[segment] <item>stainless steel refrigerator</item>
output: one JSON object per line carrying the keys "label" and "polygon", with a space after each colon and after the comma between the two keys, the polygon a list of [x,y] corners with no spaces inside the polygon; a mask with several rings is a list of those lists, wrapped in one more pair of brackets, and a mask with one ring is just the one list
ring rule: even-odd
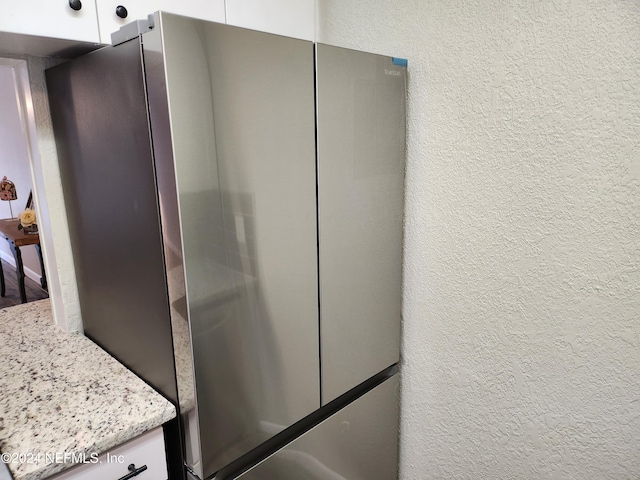
{"label": "stainless steel refrigerator", "polygon": [[401,310],[401,286],[405,125],[405,61],[158,12],[138,25],[132,38],[47,70],[47,82],[75,263],[85,333],[167,397],[178,407],[179,418],[165,429],[172,478],[315,479],[392,479],[397,477],[398,381]]}

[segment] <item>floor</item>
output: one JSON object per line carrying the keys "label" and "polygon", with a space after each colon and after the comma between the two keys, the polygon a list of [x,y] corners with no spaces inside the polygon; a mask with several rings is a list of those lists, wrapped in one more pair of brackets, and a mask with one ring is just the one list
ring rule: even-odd
{"label": "floor", "polygon": [[[4,261],[2,261],[2,267],[4,271],[4,275],[6,287],[6,293],[5,297],[0,297],[0,308],[4,308],[21,304],[20,294],[19,291],[17,277],[15,268],[14,268]],[[25,287],[27,299],[28,302],[48,298],[48,292],[41,288],[40,284],[27,277],[25,279]]]}

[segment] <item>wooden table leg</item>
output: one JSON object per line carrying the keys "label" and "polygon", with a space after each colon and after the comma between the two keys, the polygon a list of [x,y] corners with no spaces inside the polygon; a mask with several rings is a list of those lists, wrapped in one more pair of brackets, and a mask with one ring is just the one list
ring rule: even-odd
{"label": "wooden table leg", "polygon": [[38,254],[42,274],[40,282],[43,289],[47,291],[47,282],[45,269],[43,259],[41,248],[40,244],[35,244],[36,249]]}
{"label": "wooden table leg", "polygon": [[5,283],[3,267],[2,268],[2,263],[0,260],[0,295],[1,297],[5,297],[6,293],[6,287]]}
{"label": "wooden table leg", "polygon": [[15,243],[11,240],[9,240],[9,245],[14,257],[16,264],[16,270],[17,278],[19,286],[20,294],[22,303],[27,303],[26,293],[25,286],[25,277],[22,258],[20,248],[15,246]]}

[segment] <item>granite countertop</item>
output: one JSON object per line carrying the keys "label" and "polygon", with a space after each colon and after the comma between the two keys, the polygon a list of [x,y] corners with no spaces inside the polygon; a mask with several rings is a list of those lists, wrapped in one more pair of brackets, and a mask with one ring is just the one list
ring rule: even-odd
{"label": "granite countertop", "polygon": [[84,454],[102,453],[166,422],[176,416],[175,407],[112,357],[84,336],[66,333],[54,325],[49,300],[45,300],[0,310],[0,452],[6,455],[25,454],[22,462],[15,462],[8,465],[15,480],[39,480],[71,467],[72,463],[57,463],[45,460],[56,454]]}

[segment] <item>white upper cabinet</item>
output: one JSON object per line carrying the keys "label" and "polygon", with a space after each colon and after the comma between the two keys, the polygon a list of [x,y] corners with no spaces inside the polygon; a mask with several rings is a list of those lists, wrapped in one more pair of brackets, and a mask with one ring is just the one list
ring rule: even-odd
{"label": "white upper cabinet", "polygon": [[96,0],[98,14],[101,42],[111,44],[111,33],[115,32],[122,26],[133,21],[146,18],[150,14],[160,10],[171,13],[223,23],[225,22],[225,9],[224,0]]}
{"label": "white upper cabinet", "polygon": [[0,32],[6,32],[91,42],[99,42],[95,0],[17,0],[2,2],[2,14],[0,14]]}
{"label": "white upper cabinet", "polygon": [[97,43],[111,44],[111,34],[124,25],[138,19],[146,19],[148,15],[159,10],[205,20],[213,21],[291,37],[314,41],[315,37],[315,0],[15,0],[4,2],[2,15],[0,15],[0,32],[6,32]]}
{"label": "white upper cabinet", "polygon": [[226,0],[226,19],[228,24],[311,41],[315,40],[315,0]]}

